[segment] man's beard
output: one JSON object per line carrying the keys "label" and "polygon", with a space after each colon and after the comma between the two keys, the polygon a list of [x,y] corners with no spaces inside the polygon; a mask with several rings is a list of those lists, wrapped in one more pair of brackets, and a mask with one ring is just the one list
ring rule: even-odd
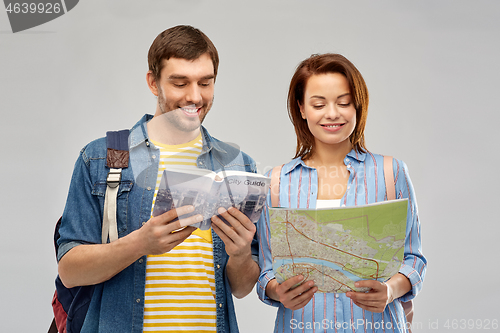
{"label": "man's beard", "polygon": [[207,114],[212,105],[213,101],[208,105],[204,104],[201,107],[200,114],[196,117],[191,118],[183,117],[181,107],[170,109],[173,105],[169,107],[163,92],[159,87],[158,101],[160,109],[162,113],[162,118],[178,130],[184,132],[191,132],[199,128]]}

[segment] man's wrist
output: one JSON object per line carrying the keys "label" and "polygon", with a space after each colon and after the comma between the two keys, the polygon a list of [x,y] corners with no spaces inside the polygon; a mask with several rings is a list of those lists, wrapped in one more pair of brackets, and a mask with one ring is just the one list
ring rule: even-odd
{"label": "man's wrist", "polygon": [[231,261],[233,265],[242,266],[249,263],[250,262],[256,262],[252,259],[252,255],[250,250],[248,250],[248,251],[242,254],[238,255],[229,255],[229,261]]}

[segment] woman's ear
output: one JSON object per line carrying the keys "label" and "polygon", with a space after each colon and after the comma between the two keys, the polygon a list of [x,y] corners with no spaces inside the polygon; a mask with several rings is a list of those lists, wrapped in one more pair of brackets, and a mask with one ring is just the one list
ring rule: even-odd
{"label": "woman's ear", "polygon": [[306,117],[303,105],[301,105],[301,104],[298,100],[297,103],[299,107],[300,112],[303,119],[306,119]]}

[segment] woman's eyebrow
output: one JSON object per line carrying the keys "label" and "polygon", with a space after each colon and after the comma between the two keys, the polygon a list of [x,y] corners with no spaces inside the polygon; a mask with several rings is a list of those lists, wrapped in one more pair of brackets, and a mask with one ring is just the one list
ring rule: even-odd
{"label": "woman's eyebrow", "polygon": [[348,96],[352,95],[348,92],[348,93],[343,94],[338,96],[337,99]]}
{"label": "woman's eyebrow", "polygon": [[[319,95],[314,95],[309,98],[311,99],[320,99],[324,100],[327,99],[323,96]],[[348,96],[352,95],[350,93],[347,93],[337,96],[337,99]]]}
{"label": "woman's eyebrow", "polygon": [[327,99],[323,96],[318,95],[314,95],[309,98],[311,99],[316,99],[314,98],[318,99],[322,99],[324,100]]}

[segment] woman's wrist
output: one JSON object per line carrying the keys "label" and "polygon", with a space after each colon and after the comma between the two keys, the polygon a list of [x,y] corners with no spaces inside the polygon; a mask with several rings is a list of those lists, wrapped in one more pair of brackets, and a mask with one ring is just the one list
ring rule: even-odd
{"label": "woman's wrist", "polygon": [[267,283],[265,292],[266,296],[273,300],[278,301],[279,301],[279,298],[276,292],[276,289],[278,285],[278,283],[274,277],[272,280],[271,280]]}

